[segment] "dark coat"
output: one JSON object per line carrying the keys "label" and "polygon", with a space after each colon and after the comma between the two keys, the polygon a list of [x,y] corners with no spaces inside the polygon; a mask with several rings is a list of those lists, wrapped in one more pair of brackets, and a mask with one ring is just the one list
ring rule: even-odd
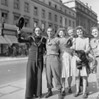
{"label": "dark coat", "polygon": [[29,56],[27,66],[26,72],[27,70],[26,77],[26,96],[24,97],[31,97],[31,99],[33,95],[39,96],[42,95],[42,78],[43,62],[43,55],[46,49],[46,39],[43,37],[32,36],[27,38],[27,39],[22,38],[20,33],[18,36],[18,41],[21,42],[29,43],[30,45],[29,52]]}
{"label": "dark coat", "polygon": [[89,62],[87,58],[87,54],[82,50],[76,50],[75,53],[79,58],[81,61],[77,61],[77,67],[78,69],[82,69],[82,66],[87,66],[89,68],[88,62],[89,64]]}

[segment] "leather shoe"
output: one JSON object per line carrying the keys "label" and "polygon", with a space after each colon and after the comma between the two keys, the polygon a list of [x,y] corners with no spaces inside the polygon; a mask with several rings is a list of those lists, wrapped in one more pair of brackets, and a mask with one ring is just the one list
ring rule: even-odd
{"label": "leather shoe", "polygon": [[71,87],[68,88],[68,93],[72,93]]}
{"label": "leather shoe", "polygon": [[47,98],[51,96],[52,96],[52,91],[48,91],[48,92],[45,96],[45,98]]}
{"label": "leather shoe", "polygon": [[83,95],[83,99],[84,99],[88,98],[88,94],[86,93],[84,94]]}

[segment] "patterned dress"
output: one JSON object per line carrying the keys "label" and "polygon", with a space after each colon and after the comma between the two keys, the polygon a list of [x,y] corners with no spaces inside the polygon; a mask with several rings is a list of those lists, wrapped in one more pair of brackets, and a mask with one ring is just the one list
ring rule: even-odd
{"label": "patterned dress", "polygon": [[71,56],[72,50],[71,49],[66,47],[66,44],[68,40],[68,38],[63,37],[65,38],[60,38],[60,56],[62,68],[62,78],[67,78],[71,76],[72,76],[72,71],[71,64],[72,54]]}

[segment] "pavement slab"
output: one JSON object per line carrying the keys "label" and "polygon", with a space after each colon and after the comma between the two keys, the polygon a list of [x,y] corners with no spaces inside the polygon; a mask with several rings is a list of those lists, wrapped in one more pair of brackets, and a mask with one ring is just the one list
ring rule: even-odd
{"label": "pavement slab", "polygon": [[[22,79],[22,80],[15,81],[4,85],[0,86],[0,99],[25,99],[25,89],[26,79]],[[91,74],[93,75],[90,75],[88,81],[89,79],[89,85],[88,92],[89,90],[89,95],[87,99],[95,99],[99,99],[99,98],[97,98],[99,93],[99,91],[97,91],[96,84],[96,80],[95,76],[96,78],[95,74]],[[54,79],[53,82],[54,87],[53,90],[53,94],[52,96],[48,98],[44,98],[45,93],[46,95],[47,90],[47,86],[45,73],[43,73],[42,82],[42,87],[43,87],[42,91],[43,93],[43,97],[40,99],[58,99],[58,93],[55,87]],[[78,96],[79,97],[74,97],[75,90],[74,81],[73,81],[72,85],[72,89],[73,93],[72,94],[68,94],[67,91],[66,93],[66,96],[62,98],[64,99],[82,99],[82,95]],[[67,90],[67,85],[66,88],[66,92],[68,89]]]}

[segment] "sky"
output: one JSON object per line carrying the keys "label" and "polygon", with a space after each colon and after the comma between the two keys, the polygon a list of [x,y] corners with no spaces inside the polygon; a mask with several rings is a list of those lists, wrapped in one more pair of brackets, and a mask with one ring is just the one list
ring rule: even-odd
{"label": "sky", "polygon": [[[89,8],[91,6],[93,11],[96,13],[97,13],[98,19],[97,17],[99,23],[99,0],[79,0],[81,1],[85,3],[85,4],[88,3]],[[64,2],[68,1],[70,0],[61,0]]]}

